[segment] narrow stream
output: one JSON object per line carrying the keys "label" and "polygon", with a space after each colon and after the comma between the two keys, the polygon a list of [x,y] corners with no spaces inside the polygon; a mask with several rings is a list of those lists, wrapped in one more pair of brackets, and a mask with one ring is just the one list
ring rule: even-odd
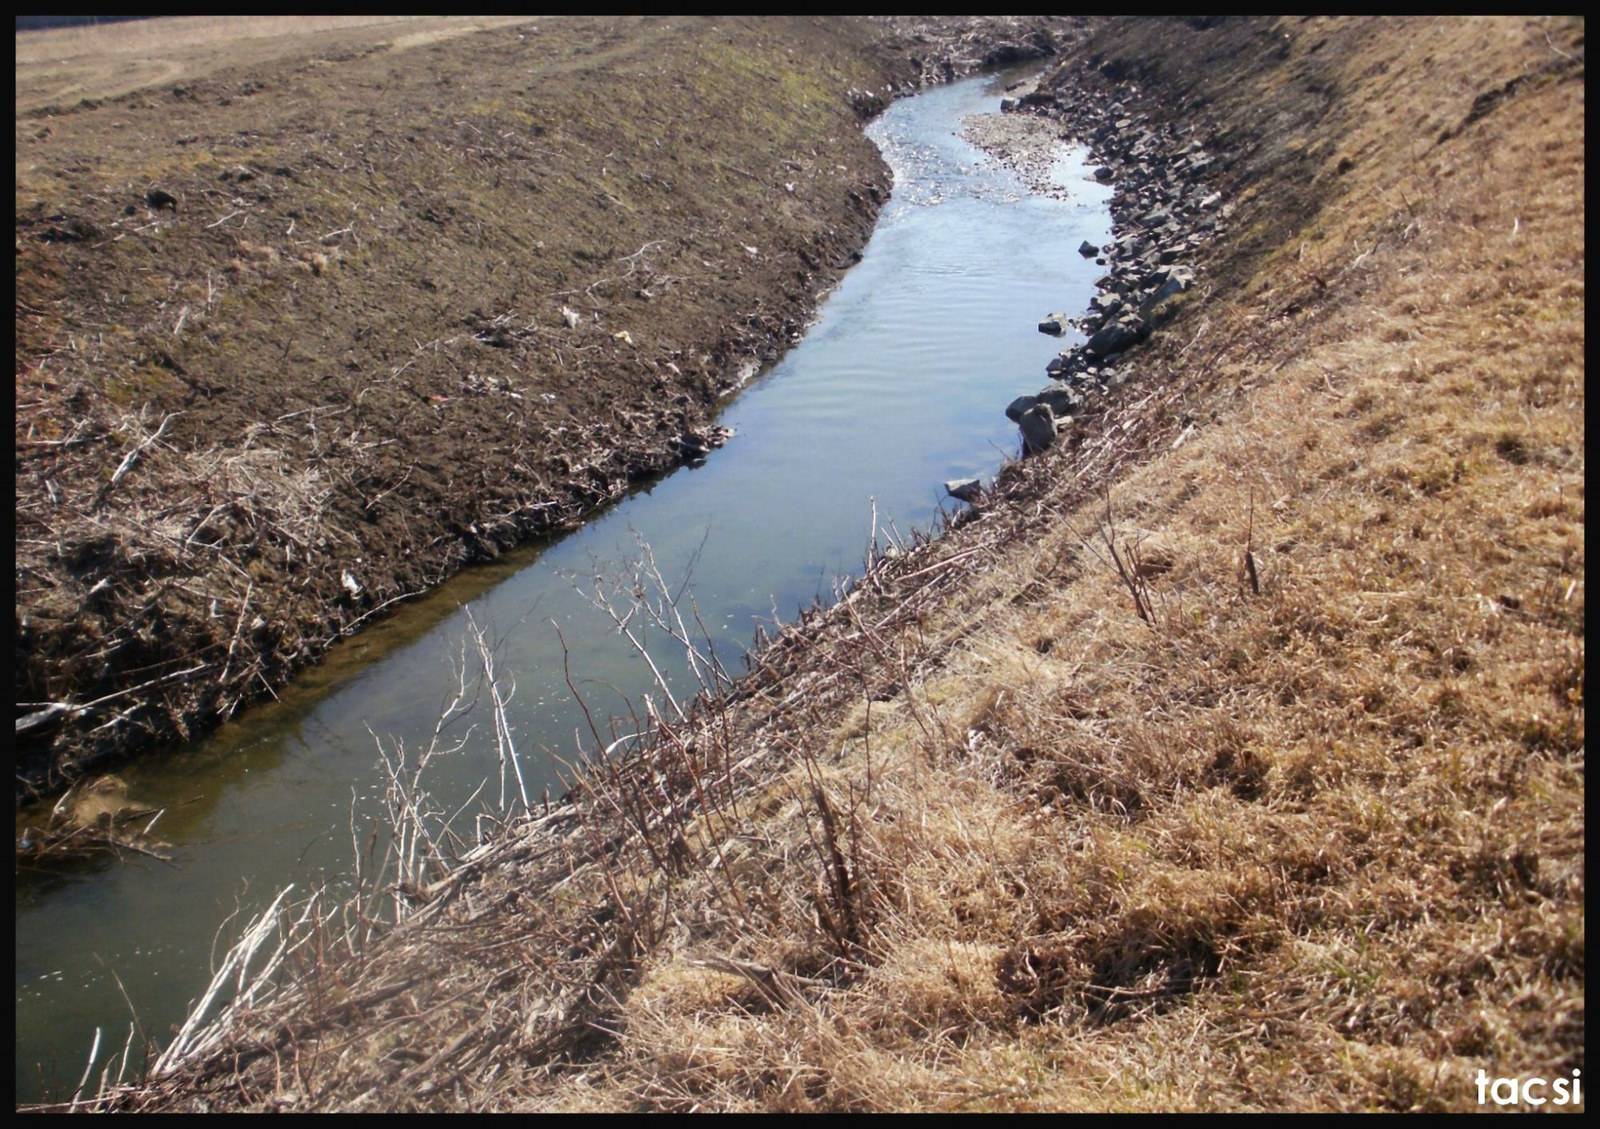
{"label": "narrow stream", "polygon": [[[760,624],[785,619],[860,569],[876,512],[880,533],[891,522],[903,534],[936,520],[946,478],[991,475],[1020,444],[1002,408],[1045,384],[1044,365],[1063,344],[1034,330],[1046,312],[1084,309],[1100,269],[1075,253],[1081,240],[1100,244],[1109,236],[1108,189],[1093,182],[1078,152],[1057,162],[1067,199],[1029,196],[1014,176],[960,139],[962,118],[998,109],[999,83],[978,78],[897,102],[868,130],[895,171],[895,188],[862,259],[829,297],[803,341],[729,403],[720,421],[738,432],[726,447],[634,494],[565,538],[525,549],[458,578],[347,644],[282,695],[194,746],[121,773],[139,804],[171,807],[154,832],[175,847],[173,866],[145,859],[17,885],[17,1100],[74,1090],[97,1026],[103,1030],[101,1058],[122,1049],[133,1005],[144,1030],[162,1044],[209,977],[210,962],[239,926],[222,924],[238,908],[246,918],[290,881],[302,892],[350,873],[352,815],[365,828],[382,792],[373,734],[422,748],[450,691],[466,630],[466,610],[498,641],[497,671],[516,680],[510,716],[532,796],[558,791],[551,752],[571,759],[575,732],[588,728],[565,683],[558,624],[583,696],[598,717],[627,714],[623,702],[657,692],[648,666],[583,595],[596,571],[613,575],[647,543],[662,574],[675,587],[686,582],[720,656],[735,657]],[[486,779],[490,802],[500,794],[495,746],[482,710],[456,727],[477,726],[462,752],[435,763],[430,786],[449,808],[465,802]],[[651,649],[673,686],[693,691],[676,644],[656,637]]]}

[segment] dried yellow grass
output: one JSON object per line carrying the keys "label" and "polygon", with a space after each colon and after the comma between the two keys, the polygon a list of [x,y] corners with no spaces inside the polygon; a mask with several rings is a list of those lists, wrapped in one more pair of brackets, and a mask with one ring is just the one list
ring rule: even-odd
{"label": "dried yellow grass", "polygon": [[17,113],[74,105],[81,100],[113,98],[164,84],[183,84],[228,68],[382,45],[403,50],[527,19],[523,17],[370,16],[186,16],[24,31],[15,35]]}
{"label": "dried yellow grass", "polygon": [[349,29],[388,25],[412,31],[439,20],[425,17],[385,16],[212,16],[208,17],[168,17],[124,22],[44,29],[16,34],[16,60],[20,66],[34,66],[91,56],[140,55],[249,40],[293,36],[318,36]]}

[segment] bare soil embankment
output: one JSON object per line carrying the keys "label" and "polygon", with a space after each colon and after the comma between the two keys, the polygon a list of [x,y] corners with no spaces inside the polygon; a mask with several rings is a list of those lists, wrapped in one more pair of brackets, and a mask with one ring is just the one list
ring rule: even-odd
{"label": "bare soil embankment", "polygon": [[[575,19],[473,22],[456,20],[325,26],[292,37],[181,20],[58,34],[66,60],[19,40],[17,143],[17,786],[20,793],[56,788],[96,761],[185,739],[227,718],[391,605],[535,533],[559,528],[719,438],[704,427],[720,396],[778,355],[867,238],[889,175],[859,122],[928,64],[953,73],[984,60],[989,47],[1036,33],[1013,53],[1054,49],[1044,21],[888,27],[851,21]],[[97,34],[170,47],[171,73],[123,73],[128,52],[84,53]]]}
{"label": "bare soil embankment", "polygon": [[[1110,129],[1202,141],[1231,210],[1226,232],[1187,258],[1196,278],[1151,337],[1125,354],[1121,387],[1092,393],[1046,453],[1014,465],[946,538],[876,562],[852,598],[777,639],[749,678],[628,764],[595,774],[567,805],[526,823],[415,895],[404,923],[356,959],[309,959],[287,995],[257,1014],[236,1013],[174,1073],[122,1100],[142,1108],[901,1109],[1479,1109],[1477,1078],[1569,1078],[1584,1065],[1584,40],[1582,23],[1546,19],[1417,21],[1257,20],[1107,21],[1048,79],[1038,112],[1081,130],[1095,106],[1123,108]],[[1123,202],[1118,225],[1137,244],[1151,228]],[[1170,167],[1187,151],[1144,153]]]}

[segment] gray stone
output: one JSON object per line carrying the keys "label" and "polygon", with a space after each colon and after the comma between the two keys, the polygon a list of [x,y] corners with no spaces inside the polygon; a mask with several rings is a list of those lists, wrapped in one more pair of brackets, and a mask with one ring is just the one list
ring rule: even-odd
{"label": "gray stone", "polygon": [[982,488],[981,480],[976,477],[945,481],[944,486],[948,495],[964,502],[973,503],[981,496]]}
{"label": "gray stone", "polygon": [[1051,409],[1046,404],[1038,404],[1024,412],[1018,422],[1023,441],[1023,450],[1025,455],[1037,454],[1047,450],[1054,442],[1058,433],[1057,422]]}
{"label": "gray stone", "polygon": [[1094,171],[1094,178],[1098,181],[1103,183],[1108,182],[1113,179],[1114,171],[1108,166],[1101,166]]}
{"label": "gray stone", "polygon": [[1175,267],[1170,270],[1168,276],[1154,292],[1145,300],[1144,305],[1148,308],[1192,287],[1194,279],[1192,270],[1185,267]]}
{"label": "gray stone", "polygon": [[1107,324],[1095,333],[1086,344],[1085,349],[1097,357],[1103,357],[1123,351],[1140,340],[1141,323],[1136,319],[1127,319]]}
{"label": "gray stone", "polygon": [[1098,254],[1100,250],[1098,246],[1084,239],[1078,250],[1081,255],[1086,258],[1092,257]]}
{"label": "gray stone", "polygon": [[1091,306],[1106,317],[1114,317],[1122,308],[1124,303],[1122,297],[1114,293],[1102,293],[1094,297],[1091,301]]}
{"label": "gray stone", "polygon": [[1059,336],[1067,331],[1070,326],[1070,318],[1064,313],[1057,313],[1050,314],[1037,325],[1040,332]]}
{"label": "gray stone", "polygon": [[1018,396],[1005,408],[1005,414],[1013,423],[1020,422],[1021,416],[1038,402],[1038,396]]}
{"label": "gray stone", "polygon": [[1048,406],[1054,415],[1058,417],[1069,416],[1082,409],[1083,398],[1064,386],[1054,385],[1040,391],[1035,399],[1039,403]]}

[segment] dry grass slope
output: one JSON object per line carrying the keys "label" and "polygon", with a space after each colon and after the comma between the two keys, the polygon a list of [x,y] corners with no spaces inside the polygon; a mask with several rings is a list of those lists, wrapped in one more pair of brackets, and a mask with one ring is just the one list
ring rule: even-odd
{"label": "dry grass slope", "polygon": [[[769,1110],[1473,1109],[1475,1074],[1561,1076],[1584,1065],[1583,26],[1547,20],[1383,22],[1321,20],[1200,27],[1145,21],[1105,24],[1076,61],[1142,59],[1146,103],[1204,112],[1231,138],[1238,233],[1204,268],[1219,285],[1148,345],[1128,403],[1064,450],[1011,470],[1009,496],[922,553],[877,564],[852,600],[777,643],[732,702],[659,741],[649,761],[603,774],[539,835],[527,828],[433,920],[297,996],[296,1023],[257,1030],[145,1100],[157,1104]],[[1103,529],[1144,560],[1145,619],[1107,559]],[[1241,33],[1273,57],[1238,54]],[[373,1004],[326,1017],[366,991]],[[1099,467],[1122,468],[1107,497]],[[448,969],[426,990],[417,972]]]}
{"label": "dry grass slope", "polygon": [[189,81],[248,63],[255,65],[284,61],[314,50],[386,44],[399,50],[522,19],[519,17],[269,16],[218,16],[210,17],[162,17],[115,24],[67,27],[19,33],[16,38],[16,108],[19,113],[83,100],[112,98],[163,83]]}

